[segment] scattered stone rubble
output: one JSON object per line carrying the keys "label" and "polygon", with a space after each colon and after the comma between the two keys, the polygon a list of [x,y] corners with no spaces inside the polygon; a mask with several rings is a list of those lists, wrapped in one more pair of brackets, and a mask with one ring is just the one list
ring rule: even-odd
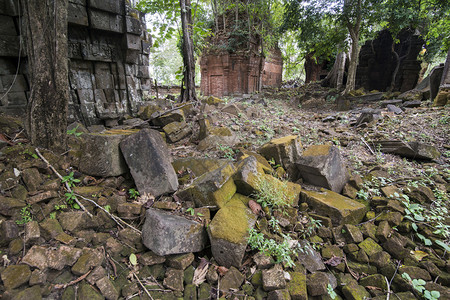
{"label": "scattered stone rubble", "polygon": [[[440,292],[441,299],[450,299],[450,255],[437,245],[426,246],[414,236],[411,223],[407,218],[401,195],[408,196],[410,201],[431,205],[437,199],[428,186],[408,187],[405,181],[387,181],[379,186],[381,194],[364,199],[357,194],[375,179],[391,177],[380,164],[365,174],[349,173],[349,166],[339,147],[326,143],[303,145],[299,135],[287,135],[271,140],[254,151],[242,148],[234,161],[214,158],[192,157],[170,158],[170,153],[184,148],[189,138],[200,150],[217,147],[217,141],[234,146],[237,133],[198,113],[196,123],[187,120],[195,115],[193,108],[173,110],[168,113],[147,107],[141,110],[142,119],[148,120],[162,131],[150,130],[148,123],[134,122],[139,127],[131,129],[124,125],[97,133],[87,132],[79,136],[69,136],[71,149],[65,157],[43,150],[42,154],[61,175],[70,174],[79,181],[73,189],[93,218],[83,211],[69,208],[62,183],[43,161],[33,155],[35,150],[26,144],[13,142],[1,148],[0,177],[0,292],[4,299],[149,299],[147,292],[155,299],[214,299],[219,297],[234,299],[331,299],[330,290],[336,291],[336,299],[385,299],[388,291],[403,299],[419,299],[420,295],[402,276],[405,272],[413,279],[423,279],[427,290]],[[290,202],[285,215],[274,213],[284,233],[298,241],[303,251],[293,258],[295,266],[290,267],[249,248],[247,239],[251,228],[267,229],[267,212],[255,210],[252,203],[263,179],[275,187],[282,184],[287,175],[293,182],[287,183]],[[177,140],[167,128],[171,124],[188,128],[198,136],[187,134],[174,146],[166,145]],[[442,172],[434,174],[431,185],[448,194],[450,177]],[[322,224],[305,240],[303,232],[309,218],[320,220]],[[441,160],[436,149],[427,148],[428,156],[411,155],[415,159]],[[1,121],[9,137],[20,130],[20,124]],[[432,239],[438,238],[425,226],[419,225],[421,234]],[[424,150],[415,144],[398,142],[422,154]],[[114,221],[109,214],[117,215],[133,227]],[[391,148],[380,142],[379,153]],[[21,224],[29,211],[33,219]],[[139,192],[140,196],[128,194],[129,189]],[[406,151],[390,151],[403,156]],[[235,117],[230,108],[225,113]],[[82,197],[92,199],[96,204],[86,201]]]}

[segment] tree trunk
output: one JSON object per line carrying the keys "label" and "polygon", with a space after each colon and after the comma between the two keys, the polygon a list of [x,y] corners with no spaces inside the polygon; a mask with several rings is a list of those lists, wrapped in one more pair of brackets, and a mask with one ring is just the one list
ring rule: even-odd
{"label": "tree trunk", "polygon": [[345,52],[339,52],[336,57],[335,63],[330,71],[327,75],[325,79],[322,80],[322,86],[326,86],[340,89],[343,85],[345,69],[345,66],[347,55]]}
{"label": "tree trunk", "polygon": [[357,68],[358,64],[360,48],[358,44],[359,40],[359,34],[357,39],[352,38],[351,56],[350,60],[348,73],[346,87],[343,93],[343,94],[347,94],[351,91],[355,89],[356,75]]}
{"label": "tree trunk", "polygon": [[64,0],[22,0],[26,27],[28,66],[31,89],[27,110],[26,125],[27,131],[33,145],[50,149],[59,152],[65,151],[67,144],[67,121],[69,92],[67,55],[68,51],[67,30],[67,13],[68,1]]}
{"label": "tree trunk", "polygon": [[181,89],[181,102],[193,101],[197,101],[195,90],[195,67],[194,50],[192,38],[192,18],[191,11],[190,0],[180,0],[181,13],[182,29],[183,36],[182,37],[182,46],[184,69],[184,75],[182,84]]}

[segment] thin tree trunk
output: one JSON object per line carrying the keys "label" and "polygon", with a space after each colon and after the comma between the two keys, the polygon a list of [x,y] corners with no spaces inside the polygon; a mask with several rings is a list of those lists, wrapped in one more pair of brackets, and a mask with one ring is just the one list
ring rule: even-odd
{"label": "thin tree trunk", "polygon": [[344,52],[339,52],[336,57],[335,63],[330,71],[327,75],[322,81],[322,86],[326,86],[340,89],[342,87],[345,70],[345,66],[346,58],[347,54]]}
{"label": "thin tree trunk", "polygon": [[184,69],[184,76],[181,88],[181,102],[192,101],[197,101],[195,90],[195,67],[194,50],[192,38],[192,20],[191,11],[190,0],[180,0],[181,13],[182,29],[183,36],[182,37],[182,46]]}
{"label": "thin tree trunk", "polygon": [[359,58],[360,47],[359,46],[360,32],[362,16],[361,6],[362,4],[362,0],[356,0],[356,4],[352,1],[346,0],[344,3],[344,8],[356,5],[355,9],[356,11],[356,19],[353,24],[350,20],[350,17],[347,16],[347,27],[352,41],[351,54],[347,79],[346,87],[343,94],[347,94],[351,91],[355,89],[356,74]]}
{"label": "thin tree trunk", "polygon": [[31,87],[31,91],[27,110],[26,127],[30,138],[33,145],[50,149],[59,152],[65,151],[67,144],[67,122],[69,91],[67,55],[68,51],[67,32],[67,14],[68,0],[42,0],[36,1],[22,0],[26,22],[28,65]]}
{"label": "thin tree trunk", "polygon": [[346,87],[343,93],[343,94],[347,94],[351,91],[355,89],[356,75],[357,68],[358,64],[360,48],[358,44],[359,40],[359,35],[357,39],[352,39],[351,55],[348,73]]}

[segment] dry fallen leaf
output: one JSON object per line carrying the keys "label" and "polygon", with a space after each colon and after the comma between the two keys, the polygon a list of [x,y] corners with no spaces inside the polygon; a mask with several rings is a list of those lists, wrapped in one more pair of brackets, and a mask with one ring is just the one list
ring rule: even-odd
{"label": "dry fallen leaf", "polygon": [[224,276],[228,271],[228,268],[227,268],[223,266],[220,266],[216,267],[216,269],[218,272],[220,276]]}
{"label": "dry fallen leaf", "polygon": [[203,283],[206,279],[206,275],[208,271],[208,268],[209,264],[207,260],[203,258],[200,258],[200,263],[196,270],[195,269],[192,283],[197,286],[198,286]]}
{"label": "dry fallen leaf", "polygon": [[248,204],[249,207],[255,215],[259,215],[262,210],[261,205],[256,202],[257,201],[251,200],[250,200]]}

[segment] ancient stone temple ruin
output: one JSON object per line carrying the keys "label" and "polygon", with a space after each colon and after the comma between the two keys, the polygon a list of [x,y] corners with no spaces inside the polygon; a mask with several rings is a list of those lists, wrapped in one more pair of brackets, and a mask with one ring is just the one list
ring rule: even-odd
{"label": "ancient stone temple ruin", "polygon": [[[69,122],[77,120],[87,125],[100,124],[109,119],[116,119],[127,114],[133,114],[137,112],[144,91],[150,90],[151,86],[148,67],[148,55],[151,44],[149,35],[146,30],[144,14],[130,7],[128,0],[69,0],[68,13],[68,48],[70,93],[69,108]],[[19,38],[24,31],[22,11],[17,0],[0,0],[0,60],[0,110],[23,115],[26,107],[29,90],[25,39]]]}
{"label": "ancient stone temple ruin", "polygon": [[[251,22],[247,12],[242,6],[240,10],[228,10],[223,14],[215,16],[214,24],[212,30],[213,34],[208,41],[208,47],[204,49],[200,60],[201,74],[201,93],[206,96],[211,95],[219,97],[252,93],[260,90],[264,87],[274,87],[281,86],[282,80],[282,69],[283,65],[281,51],[277,46],[271,46],[263,45],[264,41],[256,32],[250,32]],[[256,16],[254,22],[261,22]]]}
{"label": "ancient stone temple ruin", "polygon": [[369,91],[373,90],[386,91],[391,87],[391,81],[397,65],[397,61],[400,60],[394,84],[394,91],[404,92],[413,89],[416,85],[419,79],[419,74],[421,70],[421,62],[418,57],[424,43],[420,36],[411,31],[407,30],[401,31],[397,37],[399,42],[393,46],[398,56],[398,60],[392,50],[393,39],[388,30],[383,30],[378,34],[377,38],[371,41],[367,41],[360,51],[359,62],[356,78],[356,87],[362,87]]}
{"label": "ancient stone temple ruin", "polygon": [[271,51],[266,58],[254,51],[250,51],[246,53],[230,53],[226,51],[206,54],[202,56],[200,61],[201,71],[201,91],[203,95],[213,95],[218,97],[251,93],[258,91],[263,87],[267,86],[276,87],[281,85],[282,81],[282,61],[280,49],[276,49]]}

